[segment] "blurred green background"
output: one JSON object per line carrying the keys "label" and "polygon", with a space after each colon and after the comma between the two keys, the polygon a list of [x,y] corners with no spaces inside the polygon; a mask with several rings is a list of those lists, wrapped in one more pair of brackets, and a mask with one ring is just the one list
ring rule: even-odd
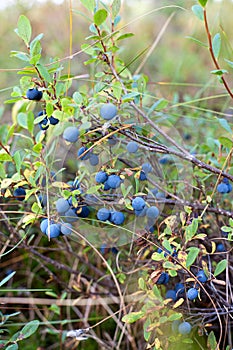
{"label": "blurred green background", "polygon": [[[196,93],[200,94],[200,90],[203,86],[209,95],[225,92],[224,88],[210,72],[214,68],[207,49],[196,44],[186,36],[192,36],[206,43],[206,36],[203,23],[195,17],[191,10],[192,6],[198,3],[194,0],[124,0],[121,12],[122,19],[117,28],[123,27],[123,32],[133,32],[136,36],[122,41],[120,56],[129,64],[138,54],[139,58],[130,65],[132,72],[138,72],[139,70],[149,76],[152,92],[157,95],[170,99],[174,98],[174,93],[178,94],[180,101],[186,94],[195,98]],[[72,4],[73,29],[72,33],[73,53],[79,51],[81,46],[85,41],[85,37],[89,35],[89,27],[90,23],[80,12],[88,14],[79,0],[53,0],[48,1],[42,0],[27,1],[23,0],[1,0],[0,19],[1,23],[0,30],[1,39],[0,44],[0,100],[1,104],[10,97],[11,89],[16,83],[17,86],[20,77],[17,73],[17,69],[24,66],[24,62],[10,56],[11,50],[24,50],[24,45],[14,32],[20,14],[25,14],[31,20],[34,36],[42,32],[44,36],[42,41],[44,62],[49,62],[50,57],[55,57],[63,58],[69,55],[69,48],[70,32],[69,25],[70,4]],[[233,28],[232,24],[233,2],[229,0],[218,1],[208,0],[208,16],[212,35],[220,31],[222,38],[222,51],[220,61],[221,67],[230,70],[223,58],[232,59],[232,48]],[[86,54],[80,53],[74,57],[71,63],[72,74],[82,74],[88,71],[89,67],[82,65],[86,58]],[[153,44],[167,20],[172,13],[174,14],[159,42],[144,64],[141,64],[146,54],[139,56],[142,51]],[[65,75],[67,67],[68,60],[63,60]],[[10,109],[7,105],[4,109]],[[160,6],[165,8],[159,10]]]}

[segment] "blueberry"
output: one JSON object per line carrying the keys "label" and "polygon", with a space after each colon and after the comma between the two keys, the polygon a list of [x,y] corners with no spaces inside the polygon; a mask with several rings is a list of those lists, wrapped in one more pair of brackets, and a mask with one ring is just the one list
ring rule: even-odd
{"label": "blueberry", "polygon": [[109,249],[105,243],[103,243],[100,247],[100,252],[103,256],[104,255],[109,251]]}
{"label": "blueberry", "polygon": [[161,191],[157,192],[156,196],[155,194],[156,199],[162,199],[166,198],[166,196],[164,192],[159,192]]}
{"label": "blueberry", "polygon": [[118,253],[118,249],[115,247],[111,247],[111,251],[113,254],[117,254]]}
{"label": "blueberry", "polygon": [[158,217],[159,213],[159,210],[156,206],[153,206],[149,207],[146,211],[146,215],[149,219],[150,218],[154,219]]}
{"label": "blueberry", "polygon": [[76,209],[76,213],[78,217],[84,218],[88,217],[90,213],[90,209],[87,207],[89,206],[83,205],[81,206]]}
{"label": "blueberry", "polygon": [[46,207],[47,205],[47,197],[44,193],[43,196],[41,193],[38,197],[39,201],[41,204],[42,208]]}
{"label": "blueberry", "polygon": [[146,205],[142,210],[136,210],[134,211],[135,215],[139,217],[143,217],[146,216],[147,209]]}
{"label": "blueberry", "polygon": [[132,205],[133,209],[139,211],[143,210],[146,204],[143,198],[139,197],[135,197],[132,201]]}
{"label": "blueberry", "polygon": [[56,224],[51,224],[47,227],[46,231],[46,235],[50,237],[51,238],[55,238],[59,236],[61,232],[60,229],[60,225]]}
{"label": "blueberry", "polygon": [[15,198],[16,199],[20,201],[23,201],[25,198],[26,192],[24,188],[22,187],[18,187],[18,188],[14,190],[13,195]]}
{"label": "blueberry", "polygon": [[59,119],[56,118],[52,116],[50,117],[49,118],[49,122],[51,125],[55,125],[59,123]]}
{"label": "blueberry", "polygon": [[137,142],[133,141],[131,141],[127,144],[127,148],[126,146],[128,152],[131,153],[136,153],[138,149],[138,147],[139,147]]}
{"label": "blueberry", "polygon": [[205,283],[207,280],[208,279],[204,271],[202,270],[198,271],[198,272],[196,276],[198,280],[202,283]]}
{"label": "blueberry", "polygon": [[228,185],[224,183],[223,184],[222,182],[218,184],[217,189],[218,192],[224,194],[224,193],[228,193]]}
{"label": "blueberry", "polygon": [[28,89],[26,93],[26,97],[30,100],[34,100],[38,101],[41,100],[43,94],[41,90],[40,92],[37,88],[30,88],[32,89]]}
{"label": "blueberry", "polygon": [[68,202],[68,201],[63,198],[59,198],[56,202],[56,209],[59,214],[64,214],[70,207],[69,203]]}
{"label": "blueberry", "polygon": [[183,322],[179,325],[178,330],[178,332],[183,335],[189,334],[191,331],[192,327],[190,323],[188,322]]}
{"label": "blueberry", "polygon": [[142,170],[141,169],[139,176],[139,180],[142,181],[146,181],[147,180],[147,176],[145,172]]}
{"label": "blueberry", "polygon": [[179,290],[184,288],[184,284],[182,283],[176,283],[176,284],[174,288],[176,292],[179,291]]}
{"label": "blueberry", "polygon": [[142,165],[142,169],[145,173],[146,174],[147,174],[153,171],[153,169],[150,163],[143,163]]}
{"label": "blueberry", "polygon": [[171,300],[176,301],[177,297],[176,295],[176,291],[174,290],[168,290],[166,293],[165,298],[168,299],[173,299]]}
{"label": "blueberry", "polygon": [[118,141],[116,136],[114,135],[108,138],[108,142],[110,146],[114,146],[117,142]]}
{"label": "blueberry", "polygon": [[217,244],[216,248],[216,252],[225,252],[226,251],[225,248],[224,244],[220,243],[218,244]]}
{"label": "blueberry", "polygon": [[74,210],[70,208],[65,214],[65,217],[64,218],[66,222],[70,222],[70,223],[78,220],[78,218]]}
{"label": "blueberry", "polygon": [[111,222],[116,225],[120,225],[123,224],[123,223],[125,219],[125,217],[123,213],[118,211],[113,211],[112,213],[111,211],[110,220]]}
{"label": "blueberry", "polygon": [[155,195],[156,197],[157,192],[158,194],[158,189],[156,188],[154,188],[150,190],[154,197]]}
{"label": "blueberry", "polygon": [[117,175],[113,174],[113,175],[108,176],[107,183],[110,188],[115,189],[119,187],[121,183],[121,178]]}
{"label": "blueberry", "polygon": [[107,120],[111,120],[113,118],[117,115],[117,107],[111,103],[105,103],[107,104],[103,104],[100,109],[100,115],[103,119]]}
{"label": "blueberry", "polygon": [[72,228],[73,228],[72,224],[68,223],[65,223],[61,225],[61,233],[64,235],[70,235],[72,232]]}
{"label": "blueberry", "polygon": [[93,166],[95,166],[99,164],[99,159],[98,155],[94,154],[91,154],[89,160],[90,164]]}
{"label": "blueberry", "polygon": [[63,138],[67,141],[71,143],[73,143],[77,141],[80,133],[79,134],[79,129],[76,127],[74,126],[70,126],[66,128],[63,133]]}
{"label": "blueberry", "polygon": [[107,181],[108,177],[107,173],[103,171],[101,171],[97,173],[95,177],[95,181],[98,183],[105,183],[103,182]]}
{"label": "blueberry", "polygon": [[189,300],[193,300],[197,298],[198,294],[198,290],[195,288],[190,288],[189,290],[188,288],[187,295],[187,296]]}
{"label": "blueberry", "polygon": [[77,153],[78,158],[81,160],[85,160],[89,159],[90,155],[90,152],[84,153],[86,154],[82,156],[82,154],[88,150],[88,148],[87,148],[83,146],[80,148],[79,149]]}
{"label": "blueberry", "polygon": [[[40,228],[42,232],[42,233],[46,233],[47,228],[49,223],[49,220],[48,219],[44,219],[41,221]],[[50,224],[54,223],[52,222],[54,221],[50,221]]]}
{"label": "blueberry", "polygon": [[159,163],[163,165],[167,164],[169,161],[169,157],[168,156],[164,156],[159,159]]}
{"label": "blueberry", "polygon": [[169,276],[168,273],[164,272],[162,272],[159,278],[156,283],[157,284],[167,284],[169,280]]}
{"label": "blueberry", "polygon": [[100,208],[97,213],[97,216],[98,220],[103,221],[105,221],[109,219],[110,215],[110,211],[106,208]]}
{"label": "blueberry", "polygon": [[40,129],[43,130],[47,130],[49,127],[49,121],[47,117],[46,116],[43,120],[38,123]]}

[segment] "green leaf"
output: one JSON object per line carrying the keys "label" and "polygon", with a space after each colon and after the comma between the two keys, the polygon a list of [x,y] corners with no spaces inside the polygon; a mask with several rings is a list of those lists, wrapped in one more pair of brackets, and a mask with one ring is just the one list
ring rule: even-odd
{"label": "green leaf", "polygon": [[32,111],[29,111],[27,115],[27,128],[31,135],[33,135],[34,125],[34,115]]}
{"label": "green leaf", "polygon": [[17,121],[20,126],[26,129],[27,129],[27,114],[22,112],[20,112],[17,116]]}
{"label": "green leaf", "polygon": [[182,313],[173,313],[175,314],[171,314],[168,318],[168,321],[173,321],[178,320],[182,318]]}
{"label": "green leaf", "polygon": [[18,151],[20,150],[16,151],[13,157],[15,162],[17,172],[20,173],[22,161],[21,158],[20,151]]}
{"label": "green leaf", "polygon": [[123,97],[122,95],[122,101],[125,102],[131,101],[135,99],[137,97],[141,95],[137,92],[132,92],[127,94],[126,93]]}
{"label": "green leaf", "polygon": [[212,70],[211,73],[212,74],[216,75],[221,76],[224,74],[227,74],[229,72],[225,69],[215,69],[217,70]]}
{"label": "green leaf", "polygon": [[23,335],[23,339],[30,337],[30,336],[36,332],[39,326],[39,322],[40,323],[38,320],[34,320],[26,324],[23,328],[20,333]]}
{"label": "green leaf", "polygon": [[185,230],[185,234],[186,242],[192,239],[194,235],[195,235],[198,228],[198,219],[194,218],[192,221],[192,223],[188,226],[187,226]]}
{"label": "green leaf", "polygon": [[132,312],[128,314],[123,316],[122,321],[126,323],[133,323],[140,319],[144,316],[144,312],[142,311],[138,311],[140,312]]}
{"label": "green leaf", "polygon": [[36,66],[38,69],[40,74],[45,81],[49,83],[52,81],[51,77],[46,67],[42,65],[39,63],[38,62]]}
{"label": "green leaf", "polygon": [[204,20],[203,8],[201,6],[197,5],[193,5],[192,8],[193,13],[197,16],[196,17],[202,21]]}
{"label": "green leaf", "polygon": [[14,271],[7,276],[1,281],[0,282],[0,287],[6,283],[15,275],[16,271]]}
{"label": "green leaf", "polygon": [[223,118],[218,118],[217,117],[218,121],[223,128],[227,131],[232,134],[232,130],[227,120]]}
{"label": "green leaf", "polygon": [[117,38],[116,40],[119,40],[117,41],[121,40],[134,36],[134,34],[132,33],[126,33],[122,35]]}
{"label": "green leaf", "polygon": [[49,102],[47,102],[46,107],[46,114],[48,117],[52,116],[54,109],[53,104]]}
{"label": "green leaf", "polygon": [[83,5],[83,6],[89,10],[89,11],[93,12],[95,8],[96,4],[95,0],[80,0],[80,1]]}
{"label": "green leaf", "polygon": [[199,45],[204,47],[208,47],[208,45],[195,38],[191,36],[186,36],[187,39],[189,39]]}
{"label": "green leaf", "polygon": [[214,332],[212,331],[211,331],[208,336],[208,341],[207,339],[208,346],[210,349],[211,350],[215,350],[217,346],[217,343]]}
{"label": "green leaf", "polygon": [[108,15],[107,11],[105,9],[101,9],[97,11],[94,15],[94,22],[96,26],[100,26],[106,19]]}
{"label": "green leaf", "polygon": [[198,0],[198,2],[202,5],[200,6],[205,7],[208,1],[209,0]]}
{"label": "green leaf", "polygon": [[220,261],[216,266],[214,274],[215,277],[222,273],[226,268],[228,263],[227,259],[224,259]]}
{"label": "green leaf", "polygon": [[39,40],[35,40],[37,41],[33,41],[30,45],[30,53],[31,57],[35,56],[41,53],[42,49],[41,45]]}
{"label": "green leaf", "polygon": [[221,144],[222,145],[227,148],[229,148],[229,149],[233,147],[233,141],[226,137],[219,137],[219,141]]}
{"label": "green leaf", "polygon": [[168,103],[168,101],[167,100],[162,98],[163,99],[160,99],[153,104],[150,108],[147,114],[149,116],[154,110],[159,111],[167,107]]}
{"label": "green leaf", "polygon": [[189,247],[189,251],[186,261],[186,266],[189,267],[193,264],[196,259],[198,255],[200,250],[198,249],[200,248],[195,247],[191,247],[190,249]]}
{"label": "green leaf", "polygon": [[11,161],[12,159],[12,157],[7,153],[0,153],[0,161],[2,162]]}
{"label": "green leaf", "polygon": [[214,37],[212,41],[212,47],[215,58],[218,59],[220,53],[221,45],[221,38],[220,33],[217,33]]}
{"label": "green leaf", "polygon": [[20,15],[17,25],[18,25],[18,28],[15,30],[18,36],[24,41],[27,46],[29,46],[29,44],[31,37],[32,31],[30,22],[28,18],[24,15]]}
{"label": "green leaf", "polygon": [[77,92],[74,92],[73,97],[74,101],[79,105],[82,104],[83,100],[83,95],[82,97],[81,93]]}
{"label": "green leaf", "polygon": [[118,14],[120,12],[121,4],[121,0],[113,0],[112,4],[111,8],[112,6],[112,15],[114,19]]}
{"label": "green leaf", "polygon": [[28,62],[30,61],[30,58],[28,54],[23,52],[17,51],[11,51],[10,57],[15,57],[23,61]]}

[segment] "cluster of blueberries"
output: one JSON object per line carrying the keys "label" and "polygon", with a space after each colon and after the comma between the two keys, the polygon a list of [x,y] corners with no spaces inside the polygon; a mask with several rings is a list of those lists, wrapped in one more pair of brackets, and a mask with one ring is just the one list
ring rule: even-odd
{"label": "cluster of blueberries", "polygon": [[[176,283],[173,289],[170,289],[166,291],[165,298],[167,299],[171,299],[175,302],[176,301],[180,298],[185,296],[185,287],[183,283],[179,282],[177,283]],[[190,333],[190,332],[192,328],[191,324],[187,322],[182,322],[179,320],[173,322],[172,326],[172,330],[174,331],[178,331],[179,333],[184,335]],[[186,292],[187,299],[191,301],[195,301],[199,294],[199,286],[197,282],[195,285],[187,289]],[[156,282],[157,285],[166,285],[169,283],[170,277],[168,273],[166,272],[162,272]],[[198,281],[202,283],[206,283],[208,280],[208,278],[205,272],[202,269],[197,272],[196,277]],[[159,249],[159,253],[163,250]]]}

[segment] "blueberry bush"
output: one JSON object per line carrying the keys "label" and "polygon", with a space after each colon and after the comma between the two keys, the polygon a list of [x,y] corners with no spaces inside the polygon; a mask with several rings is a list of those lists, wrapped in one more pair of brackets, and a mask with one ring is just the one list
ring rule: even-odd
{"label": "blueberry bush", "polygon": [[[134,40],[133,33],[126,31],[127,26],[122,25],[121,0],[114,0],[108,4],[92,0],[81,0],[79,14],[86,18],[91,33],[80,47],[86,58],[84,65],[87,74],[72,74],[70,66],[79,52],[73,53],[64,58],[48,58],[43,55],[43,33],[33,34],[33,23],[24,15],[20,15],[15,32],[26,49],[12,51],[11,56],[22,61],[25,66],[17,71],[20,81],[4,104],[12,106],[12,124],[1,124],[0,129],[0,178],[1,258],[4,266],[13,266],[15,271],[2,270],[3,284],[11,282],[5,289],[0,289],[2,323],[0,347],[9,350],[18,349],[21,341],[24,349],[32,349],[32,341],[25,340],[32,335],[34,349],[52,348],[107,349],[177,349],[184,345],[187,349],[232,350],[232,253],[233,218],[232,207],[232,189],[233,173],[231,168],[233,147],[230,104],[232,100],[232,48],[225,32],[220,27],[216,34],[208,20],[208,0],[194,1],[189,16],[196,16],[206,35],[202,40],[189,37],[201,50],[205,50],[210,68],[210,77],[219,90],[223,103],[219,104],[216,96],[205,95],[205,88],[198,92],[198,97],[173,95],[166,99],[161,93],[155,94],[148,75],[131,69],[131,64],[145,54],[149,55],[149,48],[126,64],[122,58],[121,51],[126,40]],[[170,5],[156,10],[169,10],[171,20],[175,12],[184,8]],[[25,326],[18,331],[17,323],[9,324],[8,319],[18,320]],[[3,313],[6,307],[15,309],[12,314]],[[28,305],[24,312],[17,304]],[[68,69],[64,69],[64,60],[69,62]],[[209,107],[208,102],[211,98],[216,101]],[[222,46],[228,47],[222,56]]]}

